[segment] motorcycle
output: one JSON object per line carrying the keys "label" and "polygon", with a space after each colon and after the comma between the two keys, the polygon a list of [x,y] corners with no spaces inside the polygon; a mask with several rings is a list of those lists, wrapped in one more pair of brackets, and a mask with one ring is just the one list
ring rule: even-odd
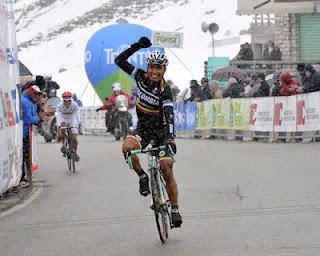
{"label": "motorcycle", "polygon": [[56,97],[48,98],[45,108],[51,114],[49,117],[48,121],[44,122],[42,122],[40,126],[38,128],[39,134],[43,136],[45,141],[45,142],[49,143],[53,140],[59,142],[59,136],[57,127],[56,123],[57,123],[55,112],[56,107],[59,103],[61,101],[60,99]]}
{"label": "motorcycle", "polygon": [[115,110],[114,114],[115,126],[114,131],[115,139],[119,141],[122,136],[123,140],[127,135],[129,131],[130,127],[130,121],[131,119],[130,114],[128,110],[129,105],[128,100],[124,95],[119,95],[116,97]]}

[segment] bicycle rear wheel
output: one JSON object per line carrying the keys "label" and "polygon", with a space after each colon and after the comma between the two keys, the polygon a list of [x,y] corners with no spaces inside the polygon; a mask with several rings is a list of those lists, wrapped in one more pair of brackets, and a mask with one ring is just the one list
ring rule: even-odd
{"label": "bicycle rear wheel", "polygon": [[[170,217],[168,209],[168,204],[167,206],[166,200],[163,202],[160,195],[159,185],[163,187],[163,184],[158,184],[153,174],[151,178],[152,199],[154,208],[154,210],[156,224],[161,242],[164,243],[168,237],[169,233],[170,221]],[[153,173],[155,172],[150,172]]]}

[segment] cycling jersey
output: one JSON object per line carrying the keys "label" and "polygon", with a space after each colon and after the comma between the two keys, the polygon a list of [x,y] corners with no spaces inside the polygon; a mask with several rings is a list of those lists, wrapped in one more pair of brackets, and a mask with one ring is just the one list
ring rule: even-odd
{"label": "cycling jersey", "polygon": [[128,74],[134,76],[137,85],[136,94],[136,108],[138,119],[138,125],[137,130],[139,130],[139,135],[151,132],[158,131],[164,132],[166,138],[170,138],[174,137],[174,125],[173,102],[173,96],[170,87],[166,83],[164,79],[157,83],[152,83],[148,78],[148,74],[143,70],[135,67],[127,61],[130,56],[140,49],[139,44],[133,44],[132,46],[123,52],[115,59],[115,63]]}
{"label": "cycling jersey", "polygon": [[70,124],[68,125],[75,128],[72,128],[72,133],[78,133],[78,128],[81,123],[80,114],[80,109],[77,103],[76,103],[72,100],[70,106],[65,106],[62,101],[57,107],[57,125],[61,127],[61,123],[64,122]]}

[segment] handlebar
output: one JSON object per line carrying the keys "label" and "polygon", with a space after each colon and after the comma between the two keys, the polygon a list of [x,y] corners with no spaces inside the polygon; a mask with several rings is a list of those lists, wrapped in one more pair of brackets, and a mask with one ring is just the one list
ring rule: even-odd
{"label": "handlebar", "polygon": [[71,129],[74,128],[78,128],[80,127],[75,127],[66,126],[62,127],[58,127],[61,129],[69,129],[67,128]]}
{"label": "handlebar", "polygon": [[169,154],[172,160],[175,162],[175,154],[174,154],[172,149],[170,145],[161,145],[163,146],[147,148],[143,149],[133,150],[127,153],[127,164],[128,164],[130,169],[133,169],[132,161],[131,160],[131,156],[133,155],[142,154],[146,153],[146,154],[150,153],[153,155],[152,153],[156,153],[161,151],[164,150],[169,149]]}
{"label": "handlebar", "polygon": [[130,151],[131,156],[132,155],[135,154],[139,154],[148,153],[155,152],[159,151],[164,150],[168,147],[166,146],[158,146],[160,147],[155,147],[143,149],[135,150]]}

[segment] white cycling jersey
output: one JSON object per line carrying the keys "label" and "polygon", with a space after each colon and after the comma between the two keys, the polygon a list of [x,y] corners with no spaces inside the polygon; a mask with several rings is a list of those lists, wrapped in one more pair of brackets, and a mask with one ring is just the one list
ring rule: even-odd
{"label": "white cycling jersey", "polygon": [[74,127],[72,130],[73,133],[78,133],[78,128],[80,124],[81,126],[80,109],[77,103],[73,101],[71,101],[71,105],[69,106],[65,106],[62,101],[57,107],[57,125],[60,127],[62,122],[65,122],[69,124],[69,126]]}

